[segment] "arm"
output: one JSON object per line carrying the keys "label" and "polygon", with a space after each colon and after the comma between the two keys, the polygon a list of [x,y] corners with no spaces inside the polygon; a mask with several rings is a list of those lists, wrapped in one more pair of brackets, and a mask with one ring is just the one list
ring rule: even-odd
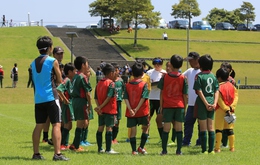
{"label": "arm", "polygon": [[90,113],[91,113],[90,109],[92,104],[91,101],[91,93],[90,92],[86,92],[86,98],[88,102],[88,104],[87,108],[89,112]]}
{"label": "arm", "polygon": [[215,109],[218,102],[219,96],[219,91],[217,90],[214,95],[214,104],[212,106],[213,109]]}
{"label": "arm", "polygon": [[205,106],[207,110],[209,110],[211,105],[209,104],[208,103],[201,90],[197,90],[196,92],[197,94],[201,99]]}
{"label": "arm", "polygon": [[141,98],[136,108],[133,109],[136,115],[137,112],[140,108],[146,99],[147,98]]}
{"label": "arm", "polygon": [[69,104],[70,103],[68,99],[67,99],[63,93],[64,92],[62,92],[59,90],[57,90],[58,93],[60,97],[64,104]]}
{"label": "arm", "polygon": [[187,94],[183,94],[184,104],[184,112],[185,110],[184,114],[186,115],[186,110],[188,102],[188,95]]}
{"label": "arm", "polygon": [[60,70],[59,65],[57,60],[55,60],[53,64],[54,69],[56,77],[56,84],[59,85],[60,84],[62,79]]}
{"label": "arm", "polygon": [[238,100],[238,92],[236,88],[235,91],[235,98],[233,102],[230,107],[231,107],[233,111],[237,108],[236,107]]}
{"label": "arm", "polygon": [[135,114],[134,110],[132,109],[128,99],[124,99],[127,107],[131,116],[134,116]]}
{"label": "arm", "polygon": [[160,112],[159,110],[160,114],[162,114],[163,98],[162,95],[163,90],[161,90],[160,93]]}
{"label": "arm", "polygon": [[220,94],[219,96],[218,103],[217,103],[222,110],[226,111],[230,110],[229,106],[228,106],[224,103],[222,95]]}

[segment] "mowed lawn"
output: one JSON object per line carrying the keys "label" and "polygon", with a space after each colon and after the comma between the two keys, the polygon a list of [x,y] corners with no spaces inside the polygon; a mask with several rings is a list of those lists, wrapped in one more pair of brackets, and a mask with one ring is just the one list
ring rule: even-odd
{"label": "mowed lawn", "polygon": [[[98,124],[97,117],[95,113],[95,119],[90,122],[89,131],[89,141],[95,145],[86,148],[90,151],[83,153],[75,153],[71,151],[62,152],[72,159],[68,162],[52,162],[53,151],[53,147],[46,144],[40,143],[40,151],[47,160],[43,161],[32,161],[31,157],[33,153],[31,135],[35,125],[34,118],[33,88],[26,88],[28,76],[28,67],[31,62],[38,54],[35,44],[38,36],[46,35],[50,35],[43,27],[24,27],[22,28],[4,28],[0,29],[0,45],[1,49],[0,64],[4,66],[6,73],[4,81],[4,88],[0,90],[1,97],[0,102],[0,130],[1,134],[0,139],[2,148],[0,151],[0,164],[19,164],[23,165],[36,164],[120,164],[130,165],[135,164],[231,164],[258,164],[258,154],[260,150],[259,132],[257,128],[259,124],[259,100],[260,94],[259,90],[239,90],[239,103],[236,110],[237,119],[235,127],[235,132],[236,140],[235,145],[236,151],[232,153],[225,149],[220,153],[213,155],[204,155],[200,154],[200,148],[194,146],[197,135],[197,126],[194,127],[194,136],[192,140],[192,146],[183,148],[183,156],[176,156],[175,151],[176,147],[169,147],[167,156],[160,156],[161,147],[158,143],[159,139],[154,119],[152,119],[149,143],[146,144],[148,155],[142,155],[132,156],[130,144],[125,142],[127,136],[126,119],[123,115],[120,124],[120,129],[118,137],[120,144],[111,146],[113,149],[121,153],[117,155],[98,154],[95,136]],[[236,80],[241,79],[241,84],[244,84],[244,76],[248,77],[248,84],[259,84],[258,64],[232,64],[237,73]],[[16,89],[10,88],[11,85],[10,72],[14,62],[18,62],[19,74],[19,81]],[[258,45],[249,49],[247,44],[242,44],[236,48],[234,43],[229,46],[236,51],[240,50],[244,55],[243,50],[247,50],[256,51],[253,49],[257,49]],[[64,63],[70,62],[70,51],[65,47],[65,52]],[[159,55],[157,53],[149,52],[144,52],[140,57],[154,57]],[[165,45],[164,41],[152,44],[148,43],[149,49],[156,48],[158,44]],[[53,37],[54,42],[54,46],[64,46],[58,38]],[[70,136],[70,143],[74,139],[75,121]],[[219,44],[219,52],[224,50],[228,51],[229,47]],[[137,144],[140,143],[141,128],[138,128]],[[215,73],[216,69],[221,65],[215,62],[213,72]],[[180,47],[183,46],[183,53],[185,53],[185,43],[180,42]],[[92,86],[95,86],[95,78],[94,75],[91,79]],[[161,35],[163,31],[159,30],[158,33],[155,29],[154,34]],[[170,55],[175,54],[174,49],[171,52],[169,47],[168,54]],[[132,44],[126,40],[122,45]],[[186,70],[186,63],[184,63],[182,70]],[[243,59],[241,55],[241,60],[248,60],[246,55]],[[234,59],[227,54],[227,59]],[[123,104],[123,114],[125,111],[125,104]],[[172,41],[166,42],[169,43],[179,43]],[[205,51],[208,46],[205,45]]]}

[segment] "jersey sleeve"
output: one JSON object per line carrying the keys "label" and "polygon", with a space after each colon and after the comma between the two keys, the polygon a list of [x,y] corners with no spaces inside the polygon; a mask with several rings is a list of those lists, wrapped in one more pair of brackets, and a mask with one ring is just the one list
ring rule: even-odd
{"label": "jersey sleeve", "polygon": [[149,97],[149,95],[148,84],[146,83],[143,88],[142,94],[142,98],[148,99]]}
{"label": "jersey sleeve", "polygon": [[61,83],[56,89],[62,92],[67,91],[66,87],[64,83]]}
{"label": "jersey sleeve", "polygon": [[163,76],[159,81],[158,85],[156,86],[160,89],[163,90],[164,78]]}
{"label": "jersey sleeve", "polygon": [[196,75],[194,84],[193,89],[196,90],[201,90],[201,80],[199,75]]}
{"label": "jersey sleeve", "polygon": [[87,92],[91,92],[92,90],[91,84],[89,82],[87,78],[88,77],[84,77],[83,79],[82,77],[82,82],[84,90]]}
{"label": "jersey sleeve", "polygon": [[183,93],[184,94],[188,94],[188,84],[186,76],[184,79]]}
{"label": "jersey sleeve", "polygon": [[115,83],[113,82],[109,84],[108,89],[107,97],[113,97],[115,94]]}

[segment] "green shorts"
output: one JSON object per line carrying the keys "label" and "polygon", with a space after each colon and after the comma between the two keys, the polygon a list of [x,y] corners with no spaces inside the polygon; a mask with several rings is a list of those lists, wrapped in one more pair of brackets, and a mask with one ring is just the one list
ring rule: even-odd
{"label": "green shorts", "polygon": [[88,114],[89,116],[87,109],[87,103],[86,99],[82,98],[73,98],[72,100],[72,104],[74,112],[74,116],[76,121],[79,120],[88,120]]}
{"label": "green shorts", "polygon": [[198,119],[201,120],[205,120],[209,118],[213,120],[214,120],[214,116],[215,110],[209,111],[207,110],[203,102],[202,102],[198,100],[196,100],[195,106],[199,107],[198,108]]}
{"label": "green shorts", "polygon": [[145,116],[143,117],[133,118],[127,117],[127,127],[129,128],[134,127],[138,125],[142,125],[147,126],[149,125],[149,116]]}
{"label": "green shorts", "polygon": [[62,111],[62,122],[66,124],[67,123],[73,120],[74,120],[74,115],[73,108],[71,103],[67,105],[68,104],[63,104],[63,102],[61,107]]}
{"label": "green shorts", "polygon": [[107,127],[113,127],[115,123],[115,119],[116,117],[115,115],[107,114],[101,114],[103,115],[98,115],[98,120],[99,126],[103,126],[105,125]]}
{"label": "green shorts", "polygon": [[94,119],[93,109],[92,105],[90,108],[90,112],[88,116],[89,121],[90,120]]}
{"label": "green shorts", "polygon": [[163,122],[172,122],[173,120],[179,122],[184,122],[185,117],[184,108],[164,108],[163,111]]}
{"label": "green shorts", "polygon": [[122,114],[122,113],[121,107],[122,101],[117,101],[117,113],[118,111],[117,116],[117,120],[121,120]]}

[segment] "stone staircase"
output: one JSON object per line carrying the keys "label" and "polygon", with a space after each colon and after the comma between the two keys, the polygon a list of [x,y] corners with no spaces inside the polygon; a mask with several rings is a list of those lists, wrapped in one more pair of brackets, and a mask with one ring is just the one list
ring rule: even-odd
{"label": "stone staircase", "polygon": [[78,34],[78,38],[73,38],[73,54],[76,56],[85,56],[89,59],[89,64],[93,70],[97,70],[96,69],[100,64],[101,60],[106,62],[107,63],[115,62],[119,64],[121,66],[128,64],[131,66],[133,63],[133,61],[126,61],[126,59],[115,49],[103,39],[98,39],[88,30],[84,28],[47,28],[51,34],[55,37],[60,37],[60,38],[66,45],[70,50],[71,46],[71,40],[68,36],[67,38],[66,32],[75,32]]}

